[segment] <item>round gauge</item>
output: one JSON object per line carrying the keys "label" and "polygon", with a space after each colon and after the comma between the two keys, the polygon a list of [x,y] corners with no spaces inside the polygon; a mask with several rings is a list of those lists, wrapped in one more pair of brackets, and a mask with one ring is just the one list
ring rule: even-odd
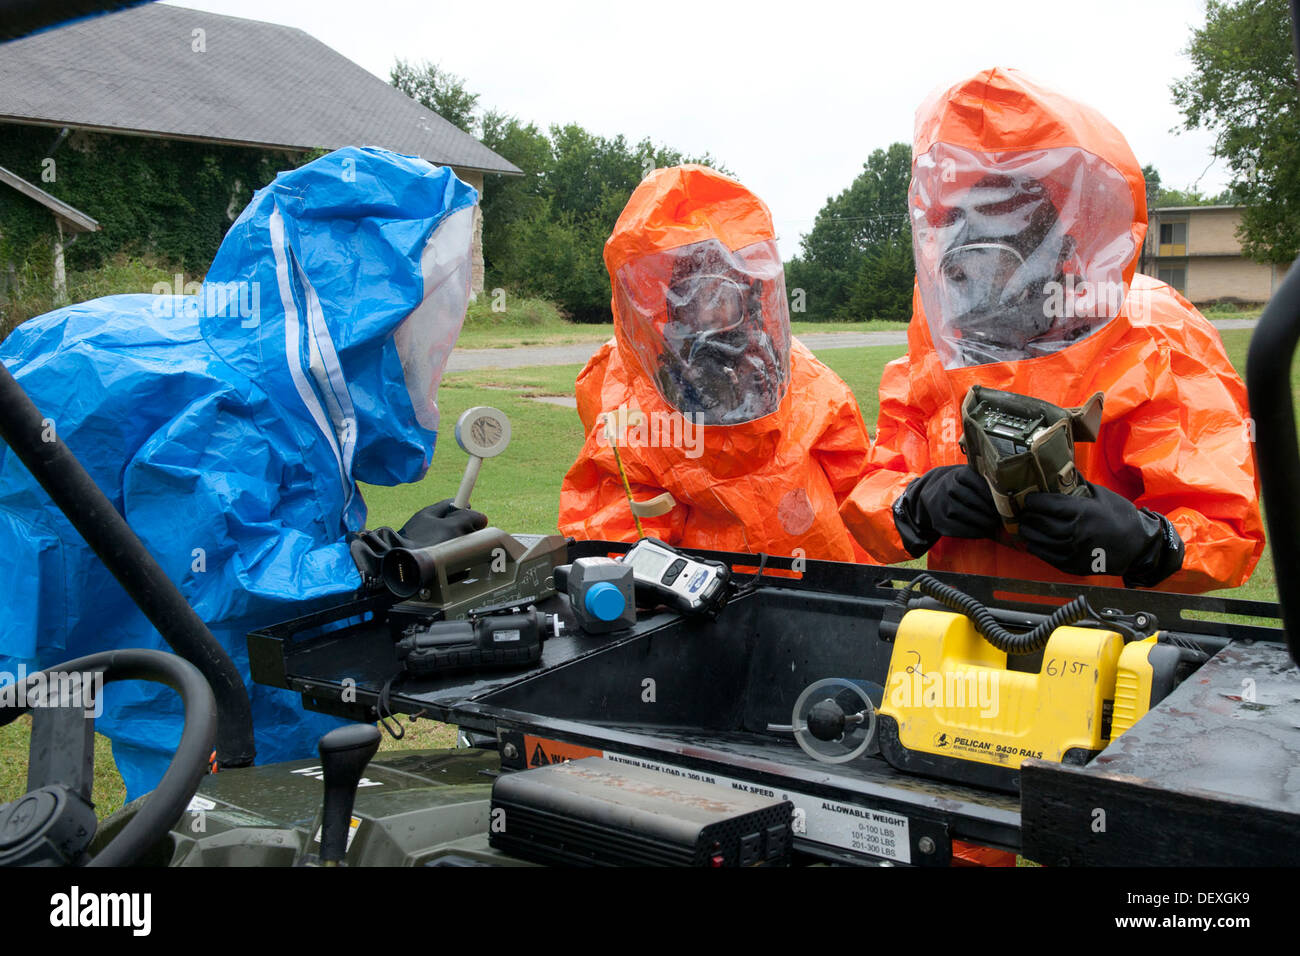
{"label": "round gauge", "polygon": [[792,719],[796,741],[808,755],[819,761],[829,763],[844,763],[875,750],[876,710],[869,696],[870,683],[851,679],[832,678],[817,681],[806,688],[795,702]]}
{"label": "round gauge", "polygon": [[455,437],[461,448],[471,455],[483,458],[493,457],[502,453],[510,442],[511,428],[509,418],[501,410],[488,406],[476,406],[465,411],[458,420],[455,429]]}

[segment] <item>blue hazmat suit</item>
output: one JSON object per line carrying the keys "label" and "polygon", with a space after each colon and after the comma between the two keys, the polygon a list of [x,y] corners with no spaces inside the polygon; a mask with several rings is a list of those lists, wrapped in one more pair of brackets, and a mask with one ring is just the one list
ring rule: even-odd
{"label": "blue hazmat suit", "polygon": [[[362,584],[344,539],[364,527],[366,511],[357,482],[391,485],[419,480],[429,467],[437,436],[436,386],[463,322],[469,295],[472,225],[477,193],[447,169],[381,149],[349,147],[282,174],[256,194],[226,236],[197,295],[118,295],[66,307],[24,323],[0,347],[0,357],[234,659],[251,695],[258,763],[312,756],[319,736],[340,722],[302,709],[299,695],[251,684],[246,645],[247,632],[335,602]],[[11,451],[0,444],[0,580],[11,601],[0,621],[0,669],[12,676],[108,648],[167,646]],[[114,756],[131,800],[156,786],[179,740],[182,710],[176,693],[156,683],[109,684],[97,730],[112,738]]]}

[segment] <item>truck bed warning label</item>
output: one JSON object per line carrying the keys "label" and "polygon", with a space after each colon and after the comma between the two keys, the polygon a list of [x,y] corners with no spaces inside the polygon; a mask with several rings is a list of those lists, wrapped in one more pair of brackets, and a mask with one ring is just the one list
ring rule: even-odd
{"label": "truck bed warning label", "polygon": [[527,764],[529,768],[582,759],[586,757],[601,756],[603,751],[565,742],[525,735],[525,751],[527,755]]}
{"label": "truck bed warning label", "polygon": [[794,834],[798,838],[904,863],[910,863],[909,821],[907,817],[853,804],[848,804],[714,774],[608,752],[603,755],[611,761],[661,772],[671,776],[714,784],[777,799],[789,800],[794,806],[793,823]]}

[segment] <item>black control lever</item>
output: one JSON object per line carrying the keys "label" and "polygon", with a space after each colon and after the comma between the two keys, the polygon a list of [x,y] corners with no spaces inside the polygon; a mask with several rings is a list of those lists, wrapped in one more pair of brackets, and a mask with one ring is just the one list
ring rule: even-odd
{"label": "black control lever", "polygon": [[808,731],[819,740],[830,742],[842,738],[846,730],[853,728],[869,719],[865,711],[849,715],[833,698],[829,697],[813,705],[808,714],[807,723]]}
{"label": "black control lever", "polygon": [[333,730],[320,739],[318,746],[321,759],[325,790],[322,813],[320,861],[324,866],[340,865],[345,857],[356,792],[364,770],[377,751],[381,740],[380,732],[376,726],[368,724],[353,724]]}

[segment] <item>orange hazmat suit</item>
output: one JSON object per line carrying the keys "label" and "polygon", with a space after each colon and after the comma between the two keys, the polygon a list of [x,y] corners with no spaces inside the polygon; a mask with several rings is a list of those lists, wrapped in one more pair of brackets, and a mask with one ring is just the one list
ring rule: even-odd
{"label": "orange hazmat suit", "polygon": [[[1084,479],[1166,519],[1181,540],[1181,562],[1153,586],[1195,593],[1240,585],[1249,577],[1264,547],[1245,387],[1229,362],[1217,332],[1188,301],[1166,284],[1135,272],[1147,226],[1145,184],[1138,164],[1122,135],[1096,111],[1036,85],[1015,70],[993,69],[932,95],[917,112],[909,204],[918,277],[906,356],[887,365],[880,386],[880,408],[875,445],[863,478],[840,509],[845,522],[872,558],[885,564],[905,560],[925,547],[906,546],[894,513],[910,484],[931,470],[963,463],[960,404],[972,384],[1028,395],[1065,407],[1080,406],[1096,391],[1105,393],[1100,440],[1076,445],[1077,464]],[[929,567],[936,569],[1045,581],[1083,580],[1027,552],[1025,543],[1004,534],[986,537],[939,537],[928,550]],[[1120,574],[1093,574],[1085,582],[1123,587]]]}
{"label": "orange hazmat suit", "polygon": [[587,440],[562,485],[559,526],[563,533],[583,539],[635,541],[637,533],[615,457],[617,451],[635,500],[644,502],[668,493],[665,513],[640,519],[644,533],[678,546],[846,561],[862,559],[837,510],[863,471],[870,442],[854,398],[845,383],[791,336],[783,269],[766,205],[735,180],[697,164],[656,170],[636,187],[603,252],[611,280],[615,338],[595,354],[577,378],[576,396]]}

